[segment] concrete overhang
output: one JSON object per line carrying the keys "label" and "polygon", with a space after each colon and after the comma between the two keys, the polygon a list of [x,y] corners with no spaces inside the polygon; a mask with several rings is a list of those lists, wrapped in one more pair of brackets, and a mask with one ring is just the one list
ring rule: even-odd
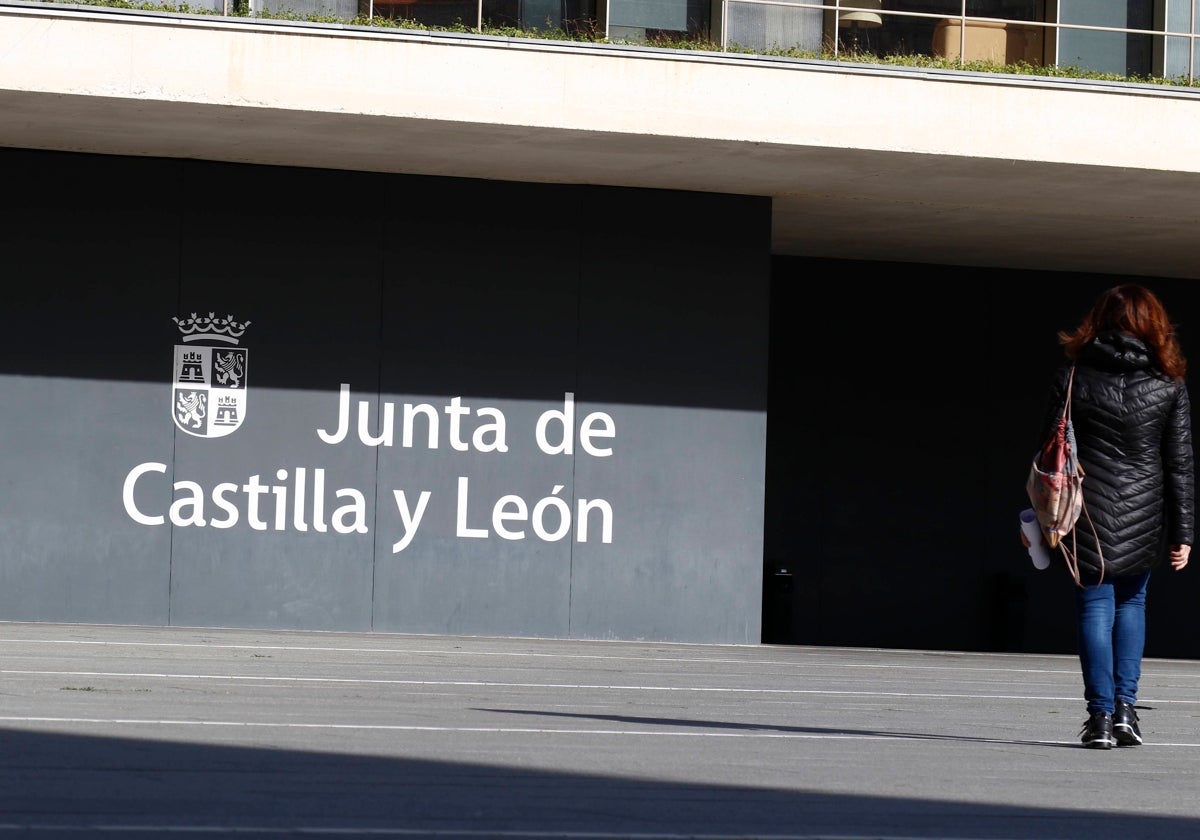
{"label": "concrete overhang", "polygon": [[590,184],[759,195],[773,199],[773,247],[775,254],[1187,278],[1200,277],[1194,244],[1200,225],[1200,89],[858,65],[768,57],[147,12],[31,3],[0,4],[0,146],[552,183]]}

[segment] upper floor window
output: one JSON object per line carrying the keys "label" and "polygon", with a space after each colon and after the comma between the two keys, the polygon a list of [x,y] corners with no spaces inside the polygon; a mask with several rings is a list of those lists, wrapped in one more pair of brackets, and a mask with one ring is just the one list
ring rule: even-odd
{"label": "upper floor window", "polygon": [[1126,76],[1190,77],[1198,63],[1195,34],[1200,15],[1200,0],[839,0],[726,0],[725,41],[754,49],[796,49],[821,54],[832,52],[885,56],[928,55],[966,62],[983,61],[1006,65],[1016,64],[1072,66],[1091,71]]}
{"label": "upper floor window", "polygon": [[712,32],[709,0],[607,0],[607,30],[610,39],[644,42],[652,42],[658,39],[678,40],[687,39],[707,39]]}

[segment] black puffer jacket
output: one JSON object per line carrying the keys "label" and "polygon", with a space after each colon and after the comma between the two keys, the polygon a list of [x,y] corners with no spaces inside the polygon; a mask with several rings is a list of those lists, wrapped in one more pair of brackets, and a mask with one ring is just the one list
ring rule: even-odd
{"label": "black puffer jacket", "polygon": [[[1079,354],[1074,381],[1072,416],[1084,478],[1083,486],[1086,514],[1079,519],[1075,532],[1080,572],[1099,573],[1100,559],[1088,520],[1088,514],[1101,543],[1105,575],[1124,575],[1151,570],[1165,558],[1170,544],[1193,544],[1194,531],[1194,469],[1189,398],[1185,383],[1170,380],[1155,368],[1145,344],[1131,334],[1112,332],[1101,334]],[[1070,365],[1066,364],[1057,372],[1043,428],[1044,440],[1063,403]]]}

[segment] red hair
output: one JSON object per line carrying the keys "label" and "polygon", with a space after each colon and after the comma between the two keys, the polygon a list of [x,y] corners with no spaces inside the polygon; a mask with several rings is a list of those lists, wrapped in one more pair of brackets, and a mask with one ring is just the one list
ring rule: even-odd
{"label": "red hair", "polygon": [[1161,371],[1173,379],[1181,379],[1185,376],[1187,363],[1178,342],[1175,329],[1162,302],[1152,291],[1138,284],[1127,283],[1110,288],[1099,296],[1081,323],[1072,331],[1059,331],[1058,338],[1068,359],[1075,359],[1083,348],[1104,331],[1116,330],[1134,335],[1145,343]]}

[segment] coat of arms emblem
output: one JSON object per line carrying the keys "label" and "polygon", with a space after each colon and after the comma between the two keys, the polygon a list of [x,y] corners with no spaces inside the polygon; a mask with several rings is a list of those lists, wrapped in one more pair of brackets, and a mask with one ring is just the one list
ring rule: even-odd
{"label": "coat of arms emblem", "polygon": [[236,322],[231,315],[220,317],[211,312],[205,316],[193,313],[186,319],[173,318],[180,331],[183,343],[175,345],[174,356],[172,399],[172,414],[177,428],[191,435],[208,438],[221,437],[232,433],[244,422],[247,408],[247,348],[239,346],[241,338],[250,322]]}

